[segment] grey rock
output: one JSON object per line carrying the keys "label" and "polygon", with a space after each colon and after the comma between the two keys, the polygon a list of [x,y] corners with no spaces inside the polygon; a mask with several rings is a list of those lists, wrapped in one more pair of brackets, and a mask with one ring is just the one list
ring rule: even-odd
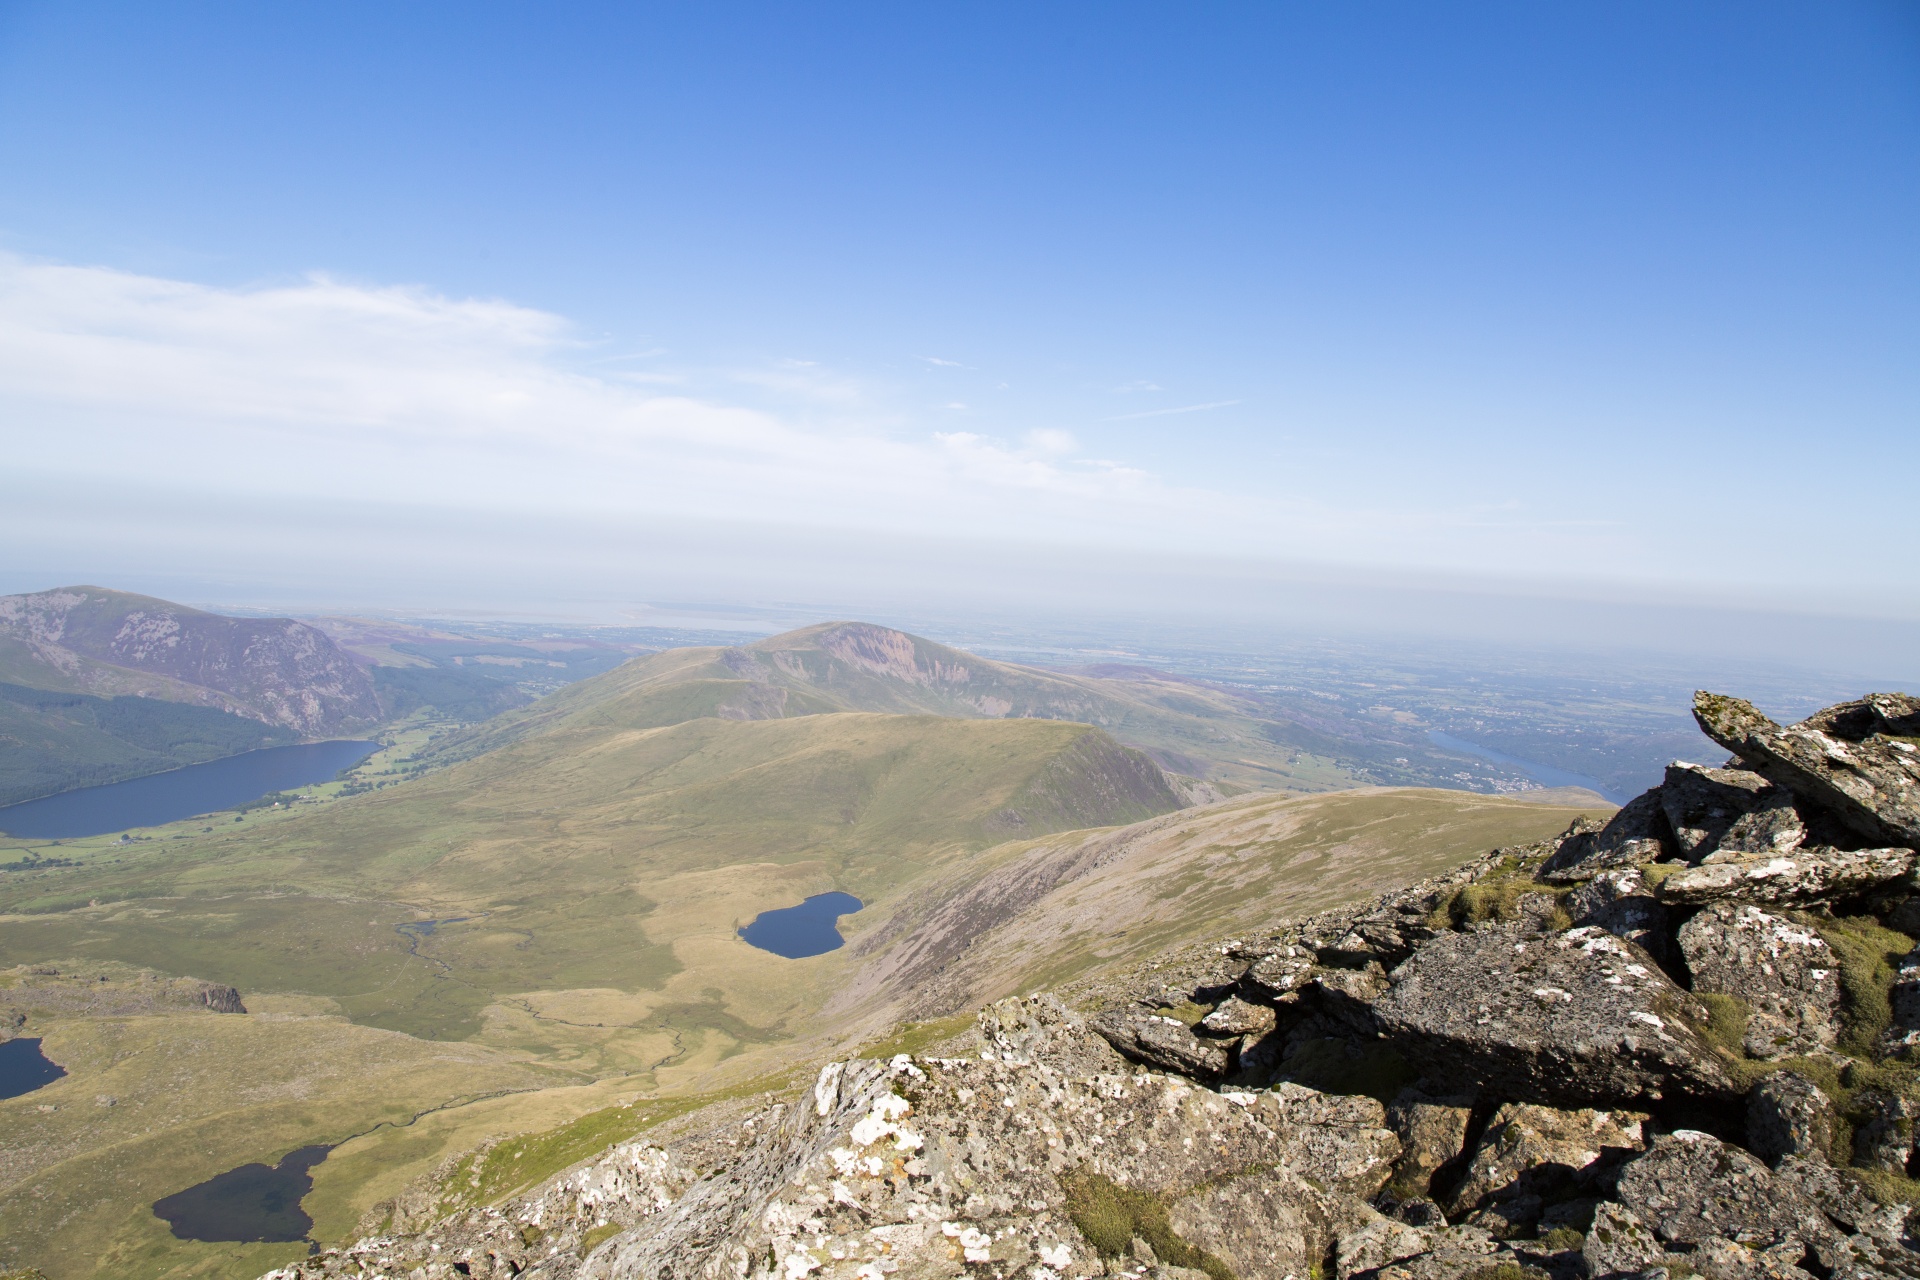
{"label": "grey rock", "polygon": [[1695,1274],[1707,1280],[1807,1280],[1810,1274],[1796,1265],[1806,1252],[1805,1245],[1795,1239],[1763,1250],[1753,1249],[1719,1237],[1709,1237],[1696,1245],[1685,1260]]}
{"label": "grey rock", "polygon": [[1808,903],[1858,894],[1910,874],[1917,858],[1914,849],[1900,847],[1848,850],[1817,846],[1799,849],[1787,855],[1738,859],[1686,868],[1666,877],[1657,888],[1657,897],[1668,903],[1696,904],[1731,899],[1771,904]]}
{"label": "grey rock", "polygon": [[1831,1236],[1832,1229],[1813,1202],[1790,1183],[1775,1178],[1765,1165],[1743,1150],[1699,1131],[1679,1130],[1657,1139],[1647,1152],[1627,1165],[1618,1183],[1618,1198],[1663,1241],[1694,1246],[1716,1237],[1765,1248],[1791,1238],[1804,1241]]}
{"label": "grey rock", "polygon": [[1678,1095],[1728,1095],[1735,1090],[1700,1032],[1709,1019],[1704,1007],[1673,983],[1642,950],[1591,925],[1541,939],[1509,926],[1436,938],[1392,974],[1393,987],[1373,1006],[1384,1036],[1429,1078],[1456,1087],[1552,1106],[1620,1106]]}
{"label": "grey rock", "polygon": [[1850,741],[1859,741],[1875,734],[1909,737],[1920,736],[1920,698],[1901,693],[1875,693],[1862,699],[1829,707],[1800,722],[1795,728],[1819,730]]}
{"label": "grey rock", "polygon": [[1336,1275],[1342,1280],[1377,1274],[1380,1269],[1396,1262],[1416,1257],[1430,1251],[1438,1235],[1435,1231],[1403,1223],[1376,1213],[1360,1225],[1342,1234],[1335,1250]]}
{"label": "grey rock", "polygon": [[1753,905],[1720,903],[1702,910],[1678,930],[1677,943],[1692,977],[1693,991],[1739,997],[1753,1010],[1743,1046],[1750,1055],[1764,1059],[1806,1055],[1834,1045],[1841,1000],[1838,958],[1817,932]]}
{"label": "grey rock", "polygon": [[1911,1057],[1920,1045],[1920,945],[1900,960],[1889,994],[1892,1015],[1890,1024],[1882,1038],[1882,1052]]}
{"label": "grey rock", "polygon": [[1401,1155],[1395,1167],[1391,1184],[1406,1194],[1425,1196],[1431,1193],[1434,1173],[1463,1155],[1472,1114],[1470,1097],[1462,1096],[1433,1098],[1416,1090],[1404,1090],[1387,1109],[1387,1122],[1401,1142]]}
{"label": "grey rock", "polygon": [[1663,963],[1667,959],[1669,932],[1669,911],[1654,895],[1639,868],[1625,868],[1601,872],[1566,895],[1563,905],[1574,925],[1594,925],[1635,944]]}
{"label": "grey rock", "polygon": [[1355,1229],[1371,1214],[1361,1202],[1322,1191],[1285,1170],[1269,1169],[1208,1183],[1169,1204],[1169,1224],[1178,1236],[1226,1263],[1238,1280],[1300,1280],[1310,1274],[1342,1231]]}
{"label": "grey rock", "polygon": [[1775,1172],[1777,1179],[1790,1184],[1810,1199],[1833,1221],[1846,1230],[1888,1246],[1900,1246],[1905,1236],[1906,1224],[1913,1207],[1906,1205],[1882,1205],[1864,1189],[1856,1175],[1833,1166],[1823,1157],[1791,1155],[1782,1158]]}
{"label": "grey rock", "polygon": [[1297,945],[1287,945],[1272,953],[1256,959],[1250,966],[1241,980],[1242,989],[1252,998],[1270,1001],[1286,997],[1305,985],[1318,963],[1317,955],[1308,948]]}
{"label": "grey rock", "polygon": [[[1679,854],[1695,864],[1721,851],[1780,852],[1799,846],[1806,834],[1789,794],[1759,774],[1746,770],[1718,769],[1679,762],[1668,766],[1661,789],[1662,802]],[[1744,822],[1739,836],[1729,843],[1728,836]],[[1753,847],[1764,840],[1765,848]]]}
{"label": "grey rock", "polygon": [[1102,1012],[1088,1024],[1120,1054],[1134,1061],[1198,1079],[1216,1080],[1226,1075],[1232,1062],[1229,1048],[1200,1038],[1185,1024],[1173,1018],[1122,1008]]}
{"label": "grey rock", "polygon": [[1602,1202],[1597,1207],[1583,1246],[1583,1254],[1591,1274],[1596,1277],[1636,1274],[1645,1268],[1660,1263],[1665,1256],[1665,1250],[1649,1228],[1629,1209],[1618,1203]]}
{"label": "grey rock", "polygon": [[1257,1096],[1249,1111],[1275,1135],[1281,1150],[1277,1165],[1314,1185],[1366,1199],[1377,1193],[1387,1182],[1402,1149],[1398,1138],[1388,1126],[1385,1106],[1370,1097],[1326,1094],[1292,1082],[1283,1082]]}
{"label": "grey rock", "polygon": [[1497,1208],[1497,1202],[1530,1196],[1535,1203],[1530,1211],[1506,1212],[1506,1221],[1514,1226],[1529,1226],[1538,1221],[1544,1197],[1561,1193],[1578,1182],[1583,1172],[1595,1171],[1610,1151],[1617,1158],[1643,1149],[1643,1126],[1650,1117],[1636,1112],[1584,1109],[1569,1111],[1529,1104],[1505,1103],[1490,1118],[1445,1208],[1453,1218],[1481,1209]]}
{"label": "grey rock", "polygon": [[1276,1011],[1270,1006],[1252,1003],[1230,996],[1200,1021],[1199,1028],[1206,1033],[1218,1036],[1261,1036],[1273,1030],[1277,1021]]}
{"label": "grey rock", "polygon": [[210,983],[202,983],[199,994],[199,1003],[213,1012],[222,1013],[245,1014],[247,1011],[236,988],[229,985]]}
{"label": "grey rock", "polygon": [[1307,989],[1320,1011],[1345,1029],[1370,1039],[1377,1032],[1371,1006],[1389,987],[1388,978],[1376,968],[1371,970],[1325,969],[1315,975]]}
{"label": "grey rock", "polygon": [[[1707,736],[1741,756],[1751,767],[1804,800],[1824,808],[1866,841],[1890,845],[1920,846],[1920,747],[1878,730],[1853,740],[1819,726],[1836,729],[1849,716],[1823,713],[1798,726],[1782,728],[1742,700],[1704,692],[1695,693],[1694,715]],[[1885,700],[1902,695],[1876,695]]]}
{"label": "grey rock", "polygon": [[1812,1081],[1793,1071],[1776,1071],[1757,1082],[1749,1091],[1747,1102],[1747,1137],[1750,1150],[1776,1168],[1784,1158],[1792,1157],[1824,1163],[1829,1160],[1837,1112],[1831,1099]]}
{"label": "grey rock", "polygon": [[1915,1150],[1915,1119],[1920,1116],[1920,1102],[1899,1095],[1869,1089],[1854,1099],[1854,1108],[1865,1116],[1854,1128],[1853,1163],[1855,1167],[1906,1175]]}
{"label": "grey rock", "polygon": [[1541,878],[1552,883],[1570,883],[1589,878],[1602,870],[1648,863],[1659,859],[1667,852],[1662,838],[1668,834],[1661,787],[1652,788],[1623,807],[1597,832],[1572,831],[1541,867]]}

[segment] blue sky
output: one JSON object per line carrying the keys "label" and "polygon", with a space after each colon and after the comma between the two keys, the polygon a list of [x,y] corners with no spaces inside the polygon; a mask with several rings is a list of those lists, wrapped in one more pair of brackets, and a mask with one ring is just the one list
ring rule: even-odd
{"label": "blue sky", "polygon": [[[1576,592],[1642,590],[1789,607],[1920,617],[1920,537],[1910,511],[1920,432],[1920,10],[1909,4],[310,5],[0,3],[0,425],[14,472],[5,534],[25,570],[201,563],[209,575],[301,574],[342,553],[333,522],[384,529],[383,572],[434,574],[475,517],[522,556],[579,564],[583,547],[646,546],[660,528],[710,527],[749,561],[793,532],[984,546],[1186,556]],[[76,483],[103,499],[80,520],[63,503]]]}

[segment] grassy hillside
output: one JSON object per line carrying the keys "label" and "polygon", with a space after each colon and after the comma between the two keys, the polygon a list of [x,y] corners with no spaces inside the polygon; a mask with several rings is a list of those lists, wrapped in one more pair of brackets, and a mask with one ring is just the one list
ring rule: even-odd
{"label": "grassy hillside", "polygon": [[633,660],[607,675],[582,683],[443,745],[446,757],[477,753],[562,725],[666,725],[701,715],[736,720],[781,719],[843,710],[976,719],[1047,719],[1094,724],[1125,744],[1146,750],[1167,770],[1234,791],[1249,789],[1319,791],[1352,784],[1334,758],[1357,745],[1275,716],[1257,701],[1229,690],[1134,669],[1100,675],[1053,672],[986,659],[871,623],[826,623],[736,648],[684,648]]}
{"label": "grassy hillside", "polygon": [[294,732],[215,709],[137,696],[100,697],[0,683],[0,807],[79,786],[117,781],[296,740]]}

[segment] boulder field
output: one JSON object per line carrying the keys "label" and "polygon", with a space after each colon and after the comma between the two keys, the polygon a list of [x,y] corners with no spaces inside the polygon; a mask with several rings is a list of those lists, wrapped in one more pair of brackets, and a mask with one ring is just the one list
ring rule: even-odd
{"label": "boulder field", "polygon": [[[1701,693],[1695,716],[1732,757],[1717,767],[1675,763],[1659,785],[1612,815],[1360,905],[1167,955],[1130,973],[996,1004],[939,1053],[827,1064],[804,1095],[618,1146],[512,1199],[428,1222],[387,1205],[367,1238],[272,1274],[274,1280],[355,1276],[570,1280],[1159,1277],[1168,1280],[1442,1280],[1920,1277],[1920,1159],[1915,1122],[1920,1116],[1920,699],[1877,694],[1782,728],[1741,700]],[[442,1203],[426,1186],[411,1203]]]}

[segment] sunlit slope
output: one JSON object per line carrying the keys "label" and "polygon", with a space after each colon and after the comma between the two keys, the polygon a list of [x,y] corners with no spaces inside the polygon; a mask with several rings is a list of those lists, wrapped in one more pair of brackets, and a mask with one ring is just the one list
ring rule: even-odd
{"label": "sunlit slope", "polygon": [[1313,796],[1248,796],[1107,831],[1077,832],[1005,844],[918,885],[854,949],[860,967],[828,1007],[828,1018],[888,1021],[935,1016],[1129,962],[1178,945],[1316,912],[1436,874],[1493,848],[1539,840],[1562,831],[1576,815],[1607,812],[1597,797],[1547,805],[1463,792],[1420,789],[1365,789]]}
{"label": "sunlit slope", "polygon": [[[0,932],[0,963],[69,955],[126,961],[263,990],[325,995],[358,1021],[433,1036],[472,1037],[502,995],[572,989],[655,991],[691,963],[673,944],[690,929],[734,952],[736,921],[832,887],[877,904],[903,885],[1010,836],[1132,821],[1175,808],[1178,801],[1153,763],[1088,726],[1050,721],[966,721],[934,717],[840,714],[771,721],[694,720],[653,730],[565,724],[418,780],[269,825],[216,828],[212,835],[34,881],[37,896],[14,890],[0,906],[19,911]],[[692,994],[703,1024],[731,1026],[732,983],[702,960]],[[793,1008],[785,991],[752,991],[756,1018],[781,1019]]]}
{"label": "sunlit slope", "polygon": [[1173,772],[1238,788],[1320,790],[1351,784],[1330,757],[1350,748],[1300,725],[1278,720],[1251,699],[1215,687],[1141,671],[1108,678],[1057,672],[989,660],[899,631],[865,623],[841,622],[815,626],[735,648],[687,648],[644,657],[500,719],[442,748],[448,757],[476,753],[566,725],[662,726],[698,717],[749,720],[792,718],[836,711],[863,711],[983,719],[1073,720],[1103,728],[1124,744],[1146,749]]}

